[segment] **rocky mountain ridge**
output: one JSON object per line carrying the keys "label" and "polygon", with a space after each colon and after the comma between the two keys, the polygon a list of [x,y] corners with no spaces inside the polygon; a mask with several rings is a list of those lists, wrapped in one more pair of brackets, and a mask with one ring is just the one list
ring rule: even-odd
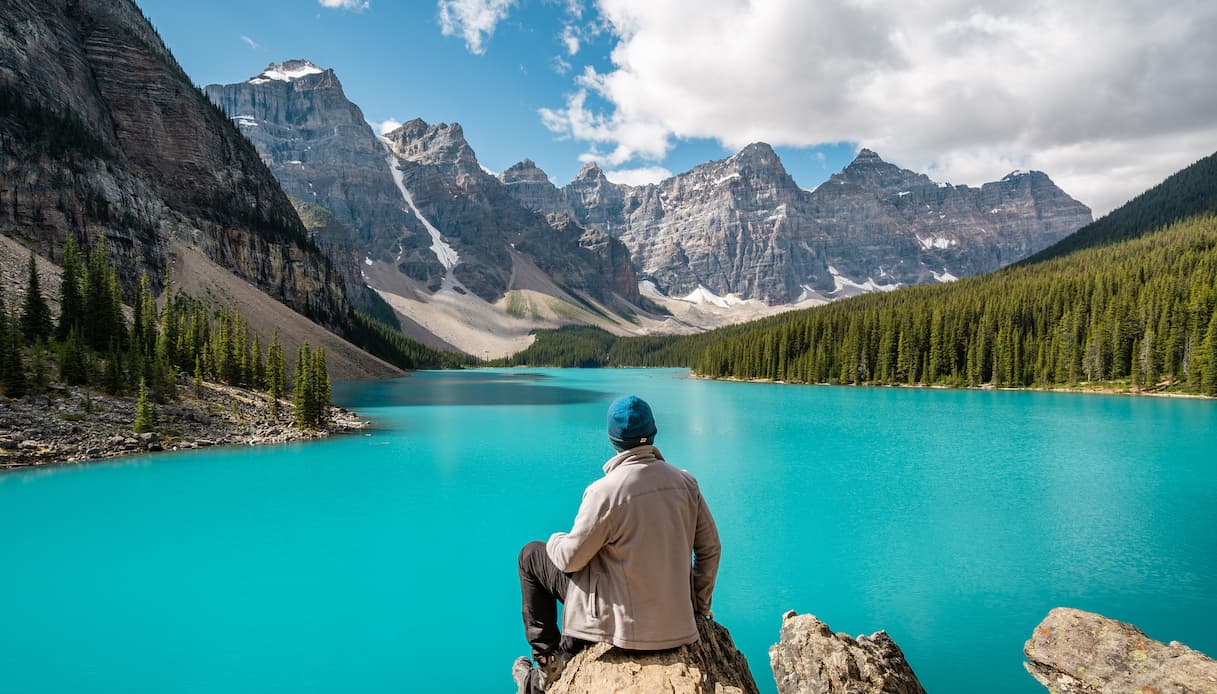
{"label": "rocky mountain ridge", "polygon": [[5,3],[0,44],[0,225],[52,260],[70,235],[84,248],[105,247],[118,264],[125,289],[130,291],[144,270],[161,287],[171,270],[171,239],[199,248],[208,258],[304,315],[335,328],[344,322],[347,309],[345,290],[330,264],[310,240],[290,202],[254,150],[226,117],[192,84],[134,2],[40,2],[13,0]]}
{"label": "rocky mountain ridge", "polygon": [[929,177],[888,164],[875,153],[863,148],[852,163],[811,192],[798,187],[770,145],[755,142],[729,158],[704,164],[653,185],[631,186],[611,183],[595,163],[586,165],[566,187],[558,188],[528,159],[507,169],[499,176],[519,202],[547,214],[568,216],[576,222],[621,239],[631,251],[638,274],[667,296],[713,301],[729,295],[784,305],[810,299],[826,300],[905,285],[944,281],[995,270],[1050,245],[1092,220],[1089,209],[1066,195],[1042,172],[1018,172],[978,188],[935,183]]}
{"label": "rocky mountain ridge", "polygon": [[457,346],[481,354],[467,339],[469,329],[486,330],[486,323],[513,322],[511,330],[525,336],[533,328],[580,321],[624,324],[612,317],[614,312],[635,313],[641,302],[629,254],[622,242],[600,231],[586,229],[568,219],[551,224],[545,216],[520,204],[480,165],[459,124],[430,124],[416,118],[381,136],[375,134],[356,105],[347,98],[335,73],[302,59],[272,65],[244,83],[207,86],[206,92],[250,139],[311,226],[317,240],[350,263],[397,308],[403,324],[442,346]]}

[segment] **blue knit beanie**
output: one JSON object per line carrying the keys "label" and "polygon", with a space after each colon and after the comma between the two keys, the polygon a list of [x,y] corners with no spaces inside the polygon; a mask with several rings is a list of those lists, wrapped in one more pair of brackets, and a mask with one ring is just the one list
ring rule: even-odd
{"label": "blue knit beanie", "polygon": [[616,448],[623,450],[646,444],[652,444],[657,430],[650,406],[643,400],[633,395],[626,395],[615,400],[609,407],[607,419],[608,437]]}

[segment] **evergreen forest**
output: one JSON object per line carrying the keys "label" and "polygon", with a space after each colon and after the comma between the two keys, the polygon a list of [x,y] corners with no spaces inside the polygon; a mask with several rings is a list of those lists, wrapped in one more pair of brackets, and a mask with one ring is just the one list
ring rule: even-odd
{"label": "evergreen forest", "polygon": [[[30,255],[24,298],[12,301],[0,290],[0,389],[8,398],[46,391],[55,382],[98,389],[113,395],[139,395],[135,430],[153,428],[156,404],[177,400],[182,383],[192,381],[196,393],[204,380],[268,392],[273,415],[289,388],[285,356],[276,331],[266,343],[253,331],[238,310],[226,307],[218,309],[166,287],[159,304],[146,275],[140,280],[128,319],[124,311],[116,268],[103,246],[83,253],[70,238],[63,250],[59,316],[53,318],[44,296],[34,257]],[[323,349],[310,350],[305,343],[298,356],[293,381],[294,423],[304,429],[325,425],[330,410],[330,385]]]}

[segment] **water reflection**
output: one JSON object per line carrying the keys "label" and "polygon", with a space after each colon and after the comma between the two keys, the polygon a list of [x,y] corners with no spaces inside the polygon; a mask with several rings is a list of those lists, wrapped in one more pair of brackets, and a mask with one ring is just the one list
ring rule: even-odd
{"label": "water reflection", "polygon": [[354,409],[373,407],[422,406],[566,405],[594,402],[613,397],[611,392],[577,387],[546,385],[552,378],[546,374],[524,371],[503,372],[472,370],[456,372],[417,372],[409,377],[372,382],[347,382],[333,384],[333,399],[336,404]]}

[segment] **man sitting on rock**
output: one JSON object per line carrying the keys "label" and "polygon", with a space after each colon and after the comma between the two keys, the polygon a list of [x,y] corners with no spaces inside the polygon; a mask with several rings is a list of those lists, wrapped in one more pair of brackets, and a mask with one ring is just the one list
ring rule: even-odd
{"label": "man sitting on rock", "polygon": [[[603,465],[605,475],[587,487],[570,533],[555,532],[545,544],[536,540],[525,545],[518,557],[524,627],[537,668],[524,656],[514,662],[512,672],[521,694],[536,694],[558,679],[569,658],[592,642],[609,642],[622,649],[657,651],[694,643],[699,639],[696,618],[710,618],[711,598],[720,557],[720,544],[716,526],[694,477],[666,462],[653,443],[657,431],[650,406],[632,394],[615,400],[608,410],[608,437],[618,453]],[[557,628],[557,603],[563,603],[563,630]]]}

